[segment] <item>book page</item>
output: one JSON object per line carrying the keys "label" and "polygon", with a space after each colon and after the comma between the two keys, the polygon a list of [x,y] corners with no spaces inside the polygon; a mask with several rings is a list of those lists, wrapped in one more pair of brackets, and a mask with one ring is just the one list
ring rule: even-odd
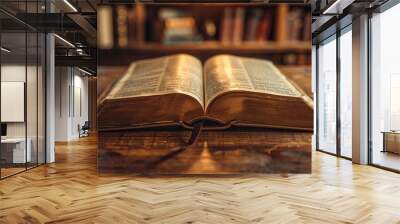
{"label": "book page", "polygon": [[240,58],[227,55],[220,55],[212,58],[207,61],[204,67],[204,74],[205,96],[205,103],[207,104],[216,96],[224,92],[236,89],[253,89],[251,82],[244,67],[240,61]]}
{"label": "book page", "polygon": [[236,90],[240,90],[257,92],[296,97],[302,95],[271,62],[264,60],[240,57],[228,55],[220,55],[212,58],[207,61],[204,69],[205,95],[205,103],[208,104],[217,96],[225,92]]}
{"label": "book page", "polygon": [[202,68],[200,61],[189,55],[181,54],[153,59],[143,60],[133,63],[128,70],[127,74],[119,81],[110,93],[107,99],[118,99],[132,97],[167,94],[172,93],[183,93],[191,96],[198,100],[201,105],[204,105],[203,100],[203,91]]}
{"label": "book page", "polygon": [[248,58],[242,58],[241,61],[247,72],[249,78],[252,84],[253,90],[263,92],[280,95],[295,97],[301,96],[301,94],[287,79],[273,64],[272,62],[264,60]]}

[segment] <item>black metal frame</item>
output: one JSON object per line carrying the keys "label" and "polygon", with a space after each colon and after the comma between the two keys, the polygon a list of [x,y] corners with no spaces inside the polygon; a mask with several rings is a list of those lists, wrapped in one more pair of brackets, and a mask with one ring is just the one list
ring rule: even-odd
{"label": "black metal frame", "polygon": [[372,48],[371,35],[372,37],[371,28],[371,22],[372,14],[370,11],[368,14],[368,43],[367,42],[368,47],[368,51],[367,56],[368,67],[367,72],[368,72],[367,77],[367,105],[368,110],[367,114],[367,118],[368,122],[367,127],[367,132],[368,138],[367,136],[368,146],[368,151],[367,160],[368,164],[372,164],[372,155],[373,151],[372,146],[372,104],[372,95],[371,97],[372,89],[372,84],[371,80],[372,76],[371,77],[372,67],[371,62]]}
{"label": "black metal frame", "polygon": [[315,120],[315,147],[317,151],[319,148],[319,140],[318,142],[319,136],[319,115],[318,111],[319,105],[319,78],[318,74],[319,68],[319,62],[318,64],[319,58],[319,53],[318,55],[319,49],[319,44],[315,45],[315,65],[316,63],[315,70],[315,97],[314,102],[315,102],[314,106]]}
{"label": "black metal frame", "polygon": [[336,35],[336,154],[341,157],[341,116],[340,112],[341,96],[341,90],[340,86],[341,82],[341,75],[340,54],[340,49],[341,41],[340,39],[341,33],[338,26],[337,24]]}
{"label": "black metal frame", "polygon": [[[47,42],[46,35],[43,36],[44,51],[40,52],[45,54],[41,56],[44,61],[42,72],[43,72],[43,77],[42,81],[44,85],[44,91],[43,108],[45,113],[43,117],[44,129],[44,133],[43,140],[44,144],[42,149],[44,153],[43,158],[44,159],[42,163],[39,163],[39,111],[39,107],[37,106],[36,111],[36,140],[37,146],[36,161],[33,166],[28,166],[28,156],[26,151],[28,146],[27,139],[28,141],[27,108],[27,94],[28,58],[28,31],[30,30],[36,33],[36,100],[36,104],[39,105],[39,67],[39,33],[47,34],[40,31],[32,27],[25,23],[23,23],[25,29],[23,33],[25,34],[25,73],[24,96],[24,109],[25,131],[25,169],[6,176],[2,176],[2,170],[0,167],[0,180],[5,179],[34,168],[38,167],[47,163],[47,110],[46,112],[47,104]],[[36,12],[39,8],[39,0],[36,0]],[[28,1],[25,0],[25,12],[27,9],[27,5]],[[3,32],[0,32],[0,46],[1,44],[1,37]],[[0,53],[0,69],[2,60]],[[1,143],[0,145],[0,157],[1,155]],[[0,82],[1,80],[1,69],[0,71]],[[0,119],[1,121],[1,114]],[[47,6],[46,9],[47,12]],[[1,102],[1,96],[0,99]]]}
{"label": "black metal frame", "polygon": [[[2,70],[1,68],[2,54],[0,50],[0,125],[1,123],[1,84],[2,74],[1,70]],[[1,165],[2,151],[2,144],[0,144],[0,163]],[[0,48],[2,45],[2,32],[0,32]],[[2,176],[2,170],[0,166],[0,181]],[[2,27],[2,23],[0,23],[0,31]],[[1,129],[0,131],[0,137],[1,135]]]}

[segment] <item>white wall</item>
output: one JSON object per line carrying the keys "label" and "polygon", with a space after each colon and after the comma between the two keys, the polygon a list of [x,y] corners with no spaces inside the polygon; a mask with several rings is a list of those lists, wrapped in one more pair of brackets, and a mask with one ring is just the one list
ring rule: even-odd
{"label": "white wall", "polygon": [[79,138],[78,125],[83,125],[88,119],[88,78],[76,68],[68,67],[56,67],[56,77],[55,108],[55,141],[67,141]]}
{"label": "white wall", "polygon": [[69,126],[68,122],[69,116],[69,96],[68,96],[70,80],[69,72],[69,68],[65,67],[56,67],[55,70],[55,141],[67,141],[68,139]]}
{"label": "white wall", "polygon": [[75,138],[79,136],[78,127],[78,125],[83,125],[85,121],[88,121],[88,79],[86,76],[82,76],[81,73],[76,74],[76,69],[75,72],[73,85],[75,87],[73,88],[74,92],[73,91],[74,96],[72,96],[74,100],[73,104],[74,106],[72,109],[72,113],[71,128],[72,126],[71,135]]}

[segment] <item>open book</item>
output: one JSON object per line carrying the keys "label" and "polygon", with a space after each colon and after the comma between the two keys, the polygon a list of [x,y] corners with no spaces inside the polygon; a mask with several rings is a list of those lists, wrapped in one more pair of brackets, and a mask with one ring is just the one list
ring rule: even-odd
{"label": "open book", "polygon": [[115,84],[100,103],[98,120],[99,130],[125,130],[129,129],[175,125],[180,125],[187,128],[192,128],[196,122],[203,121],[205,127],[210,129],[227,128],[233,125],[239,126],[266,127],[309,130],[313,129],[313,102],[303,91],[285,77],[270,61],[229,55],[218,55],[208,59],[203,67],[200,61],[192,56],[183,54],[169,56],[137,61],[131,64],[125,75]]}

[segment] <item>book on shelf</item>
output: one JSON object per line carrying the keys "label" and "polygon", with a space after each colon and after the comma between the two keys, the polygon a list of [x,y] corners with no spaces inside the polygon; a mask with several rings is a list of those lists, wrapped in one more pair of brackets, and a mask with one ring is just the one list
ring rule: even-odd
{"label": "book on shelf", "polygon": [[220,36],[220,40],[223,44],[230,43],[232,40],[232,34],[233,14],[233,9],[231,8],[225,8],[223,12],[223,16],[221,22],[221,26],[220,30],[221,30]]}
{"label": "book on shelf", "polygon": [[197,34],[197,30],[195,18],[191,15],[187,11],[178,9],[164,8],[165,9],[160,9],[158,17],[161,22],[163,30],[161,33],[162,39],[163,44],[170,44],[186,42],[195,42],[201,40],[201,37]]}
{"label": "book on shelf", "polygon": [[146,9],[144,5],[142,4],[136,4],[134,8],[134,18],[136,38],[133,40],[140,43],[145,41],[145,34],[147,31],[145,24],[146,19]]}
{"label": "book on shelf", "polygon": [[[135,11],[138,11],[133,7],[128,7],[127,10],[127,29],[128,43],[128,47],[130,43],[139,41],[139,36],[138,26],[138,18],[137,18],[139,14]],[[120,7],[123,7],[123,5],[120,5]]]}
{"label": "book on shelf", "polygon": [[291,8],[288,14],[287,25],[288,33],[287,40],[290,41],[310,41],[311,39],[311,12],[308,11],[310,10],[305,10],[302,8],[292,7],[294,8]]}
{"label": "book on shelf", "polygon": [[243,38],[244,21],[245,17],[245,12],[244,8],[240,7],[239,7],[235,9],[235,13],[234,18],[232,30],[233,30],[232,38],[232,42],[235,44],[242,42]]}
{"label": "book on shelf", "polygon": [[97,23],[98,25],[98,47],[103,49],[120,48],[127,48],[131,44],[136,43],[140,43],[144,41],[145,25],[145,10],[142,6],[136,5],[138,6],[115,5],[117,6],[100,6],[98,9]]}
{"label": "book on shelf", "polygon": [[260,25],[259,23],[258,31],[256,36],[256,40],[262,42],[269,40],[269,36],[271,35],[272,29],[272,25],[273,15],[271,11],[269,10],[264,10],[264,14],[262,18]]}
{"label": "book on shelf", "polygon": [[126,48],[128,45],[128,8],[122,5],[118,5],[117,7],[116,5],[116,16],[117,14],[116,23],[117,30],[116,34],[117,34],[115,39],[117,39],[118,46],[122,48]]}
{"label": "book on shelf", "polygon": [[243,7],[229,8],[229,7],[224,9],[224,13],[222,18],[221,27],[221,32],[220,39],[223,44],[233,43],[234,44],[240,43],[244,41],[268,41],[273,31],[272,26],[274,20],[272,11],[268,9],[262,9],[258,8],[247,10]]}
{"label": "book on shelf", "polygon": [[[301,7],[290,7],[286,6],[268,7],[225,7],[212,10],[208,16],[207,11],[199,12],[200,9],[173,7],[158,7],[154,8],[142,5],[134,6],[117,5],[115,6],[104,6],[100,7],[98,19],[99,29],[99,44],[100,48],[127,48],[134,45],[149,42],[156,42],[164,44],[170,44],[189,43],[193,42],[198,43],[209,41],[219,41],[223,44],[227,45],[231,44],[236,45],[246,41],[253,42],[262,42],[311,41],[311,14],[308,10]],[[216,13],[220,13],[217,17]]]}
{"label": "book on shelf", "polygon": [[99,28],[98,29],[98,47],[101,48],[105,49],[109,49],[114,47],[114,39],[113,22],[112,7],[110,6],[101,6],[103,7],[99,7],[98,11],[97,22]]}
{"label": "book on shelf", "polygon": [[255,9],[250,11],[249,16],[249,17],[247,20],[246,27],[247,27],[245,39],[247,41],[255,41],[258,30],[259,25],[263,14],[263,10],[258,8]]}
{"label": "book on shelf", "polygon": [[210,58],[202,65],[201,61],[192,56],[184,54],[173,55],[136,61],[132,63],[126,72],[110,89],[99,102],[99,130],[125,130],[141,128],[168,126],[180,126],[191,129],[199,122],[204,122],[204,128],[213,129],[223,129],[236,126],[313,130],[313,104],[312,99],[293,83],[270,61],[252,58],[227,55],[218,55]]}
{"label": "book on shelf", "polygon": [[295,41],[302,40],[303,28],[304,20],[303,22],[304,16],[304,10],[303,10],[300,8],[292,8],[288,14],[288,26],[287,24],[288,30],[288,41]]}

